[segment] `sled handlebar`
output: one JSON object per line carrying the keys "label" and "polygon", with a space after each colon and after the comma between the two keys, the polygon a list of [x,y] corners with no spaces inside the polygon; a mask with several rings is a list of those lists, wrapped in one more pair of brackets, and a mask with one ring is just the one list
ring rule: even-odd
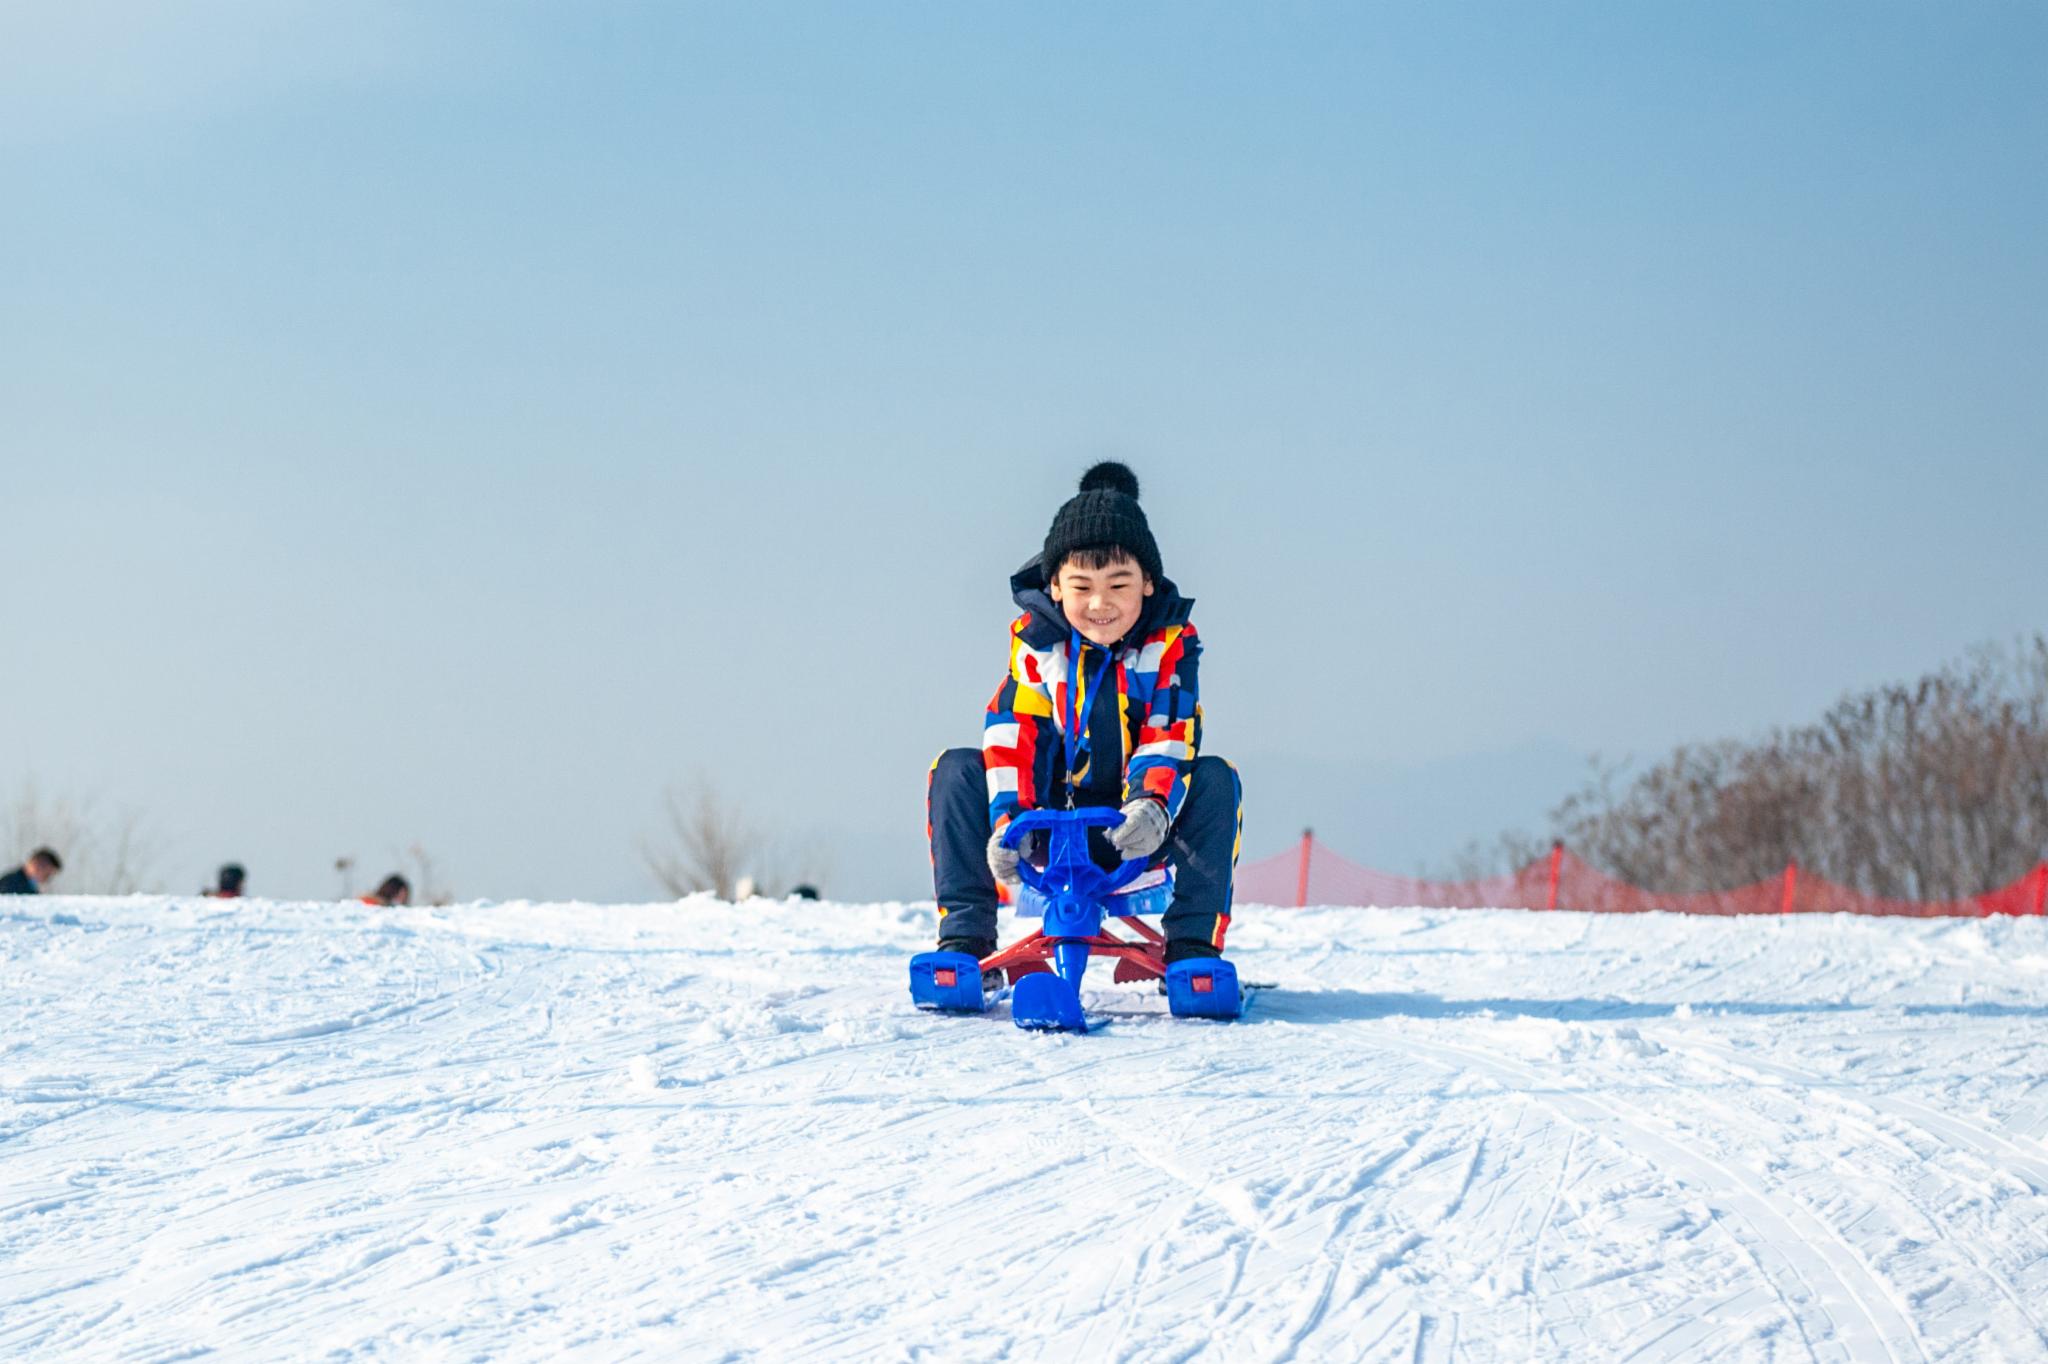
{"label": "sled handlebar", "polygon": [[1003,843],[1005,847],[1016,848],[1023,833],[1040,829],[1051,830],[1066,826],[1115,828],[1125,821],[1121,810],[1108,807],[1086,807],[1068,811],[1036,809],[1024,811],[1013,817],[1005,829]]}
{"label": "sled handlebar", "polygon": [[1091,807],[1068,811],[1031,810],[1020,813],[1004,828],[1003,847],[1016,849],[1025,833],[1043,829],[1048,835],[1047,863],[1042,872],[1021,857],[1016,870],[1023,883],[1042,895],[1051,896],[1066,892],[1097,902],[1130,884],[1145,871],[1149,858],[1128,859],[1113,871],[1105,872],[1095,863],[1089,850],[1087,832],[1090,828],[1113,828],[1125,822],[1121,810],[1104,807]]}

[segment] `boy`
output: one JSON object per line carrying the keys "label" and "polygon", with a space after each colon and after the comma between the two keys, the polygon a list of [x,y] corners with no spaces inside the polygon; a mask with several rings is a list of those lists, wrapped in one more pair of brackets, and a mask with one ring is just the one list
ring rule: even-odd
{"label": "boy", "polygon": [[[1138,501],[1139,483],[1128,467],[1111,460],[1092,467],[1054,519],[1041,553],[1011,577],[1013,597],[1024,613],[1011,626],[1010,669],[986,711],[982,748],[947,750],[932,767],[928,801],[940,948],[985,958],[996,950],[998,880],[1015,887],[1019,852],[1001,847],[1001,832],[1016,814],[1034,808],[1114,807],[1126,817],[1096,845],[1097,859],[1111,867],[1131,857],[1173,864],[1174,896],[1163,920],[1166,962],[1221,955],[1231,907],[1231,879],[1239,845],[1241,792],[1235,769],[1215,756],[1198,756],[1201,721],[1196,682],[1200,645],[1189,617],[1192,605],[1163,574],[1159,550]],[[1026,855],[1042,859],[1042,836],[1026,837]]]}
{"label": "boy", "polygon": [[32,852],[21,865],[0,877],[0,894],[30,895],[39,893],[62,870],[62,861],[55,851],[47,847],[41,847]]}

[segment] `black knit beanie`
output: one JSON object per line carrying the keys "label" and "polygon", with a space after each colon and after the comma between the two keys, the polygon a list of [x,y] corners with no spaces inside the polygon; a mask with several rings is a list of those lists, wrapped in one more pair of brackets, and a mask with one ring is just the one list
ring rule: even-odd
{"label": "black knit beanie", "polygon": [[1164,578],[1160,553],[1138,500],[1140,488],[1135,474],[1121,462],[1103,461],[1090,468],[1080,480],[1080,491],[1060,508],[1046,537],[1041,558],[1042,572],[1050,586],[1062,561],[1072,552],[1087,548],[1117,548],[1128,552],[1154,581]]}

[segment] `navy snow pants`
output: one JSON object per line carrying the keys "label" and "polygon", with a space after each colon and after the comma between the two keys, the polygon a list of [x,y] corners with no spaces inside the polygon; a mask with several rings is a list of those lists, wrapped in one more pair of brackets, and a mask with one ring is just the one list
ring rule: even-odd
{"label": "navy snow pants", "polygon": [[[1161,924],[1168,940],[1199,940],[1221,949],[1231,910],[1232,878],[1241,828],[1241,785],[1235,769],[1220,757],[1197,757],[1186,797],[1162,851],[1174,872],[1174,896]],[[994,939],[997,935],[997,890],[986,860],[986,848],[992,832],[983,755],[979,749],[955,748],[942,753],[930,772],[928,812],[940,937]]]}

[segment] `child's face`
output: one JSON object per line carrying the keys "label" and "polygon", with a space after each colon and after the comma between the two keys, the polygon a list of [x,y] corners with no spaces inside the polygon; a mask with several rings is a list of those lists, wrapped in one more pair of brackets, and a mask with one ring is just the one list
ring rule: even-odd
{"label": "child's face", "polygon": [[1154,593],[1154,584],[1134,560],[1125,557],[1100,568],[1085,568],[1071,560],[1062,565],[1049,589],[1052,599],[1061,606],[1068,623],[1089,641],[1106,647],[1123,639],[1137,623],[1145,599]]}

